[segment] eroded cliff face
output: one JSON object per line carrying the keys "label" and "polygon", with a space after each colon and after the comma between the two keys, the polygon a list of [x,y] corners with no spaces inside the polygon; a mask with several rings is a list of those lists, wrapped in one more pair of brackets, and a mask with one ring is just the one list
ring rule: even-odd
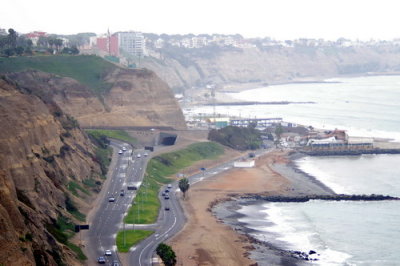
{"label": "eroded cliff face", "polygon": [[186,129],[184,118],[181,110],[172,92],[166,83],[161,80],[154,72],[144,69],[133,70],[120,68],[107,75],[106,81],[112,84],[111,90],[103,95],[97,95],[87,88],[71,78],[61,77],[46,73],[37,71],[27,71],[8,75],[13,79],[17,81],[21,86],[28,87],[35,91],[40,90],[44,97],[54,100],[62,110],[77,119],[82,127],[171,127],[177,129]]}
{"label": "eroded cliff face", "polygon": [[371,72],[391,72],[400,70],[400,54],[397,48],[355,47],[314,47],[301,46],[297,47],[266,47],[262,49],[256,47],[243,49],[224,49],[220,48],[216,50],[211,48],[191,49],[180,48],[172,51],[162,50],[145,59],[142,63],[143,66],[154,71],[170,85],[174,90],[185,90],[197,86],[201,87],[210,82],[219,85],[250,83],[269,84],[291,82],[298,80],[332,77],[343,75],[361,75]]}
{"label": "eroded cliff face", "polygon": [[94,161],[93,146],[90,141],[77,125],[76,121],[70,117],[47,95],[46,90],[33,90],[29,83],[22,85],[17,84],[11,76],[0,78],[0,122],[1,126],[0,147],[0,264],[7,265],[56,265],[62,262],[69,265],[77,263],[71,251],[64,245],[57,241],[55,235],[51,230],[61,216],[70,219],[75,219],[67,210],[67,201],[78,202],[80,206],[87,205],[91,199],[74,197],[68,190],[66,185],[72,182],[80,183],[84,180],[100,181],[100,166]]}

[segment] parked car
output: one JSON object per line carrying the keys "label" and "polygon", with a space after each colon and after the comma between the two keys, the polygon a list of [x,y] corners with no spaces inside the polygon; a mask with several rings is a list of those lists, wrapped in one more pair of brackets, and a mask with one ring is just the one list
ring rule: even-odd
{"label": "parked car", "polygon": [[110,250],[106,250],[104,255],[107,256],[112,256],[112,251]]}
{"label": "parked car", "polygon": [[110,202],[115,202],[115,197],[109,197],[108,200]]}
{"label": "parked car", "polygon": [[106,261],[104,257],[103,258],[102,256],[98,258],[97,261],[99,264],[105,264]]}

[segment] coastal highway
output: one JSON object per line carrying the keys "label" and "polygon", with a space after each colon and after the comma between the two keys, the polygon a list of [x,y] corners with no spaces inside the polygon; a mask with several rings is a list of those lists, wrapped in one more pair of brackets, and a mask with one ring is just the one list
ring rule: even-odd
{"label": "coastal highway", "polygon": [[[157,223],[152,226],[155,231],[155,233],[132,248],[129,258],[129,265],[142,266],[153,265],[153,257],[155,257],[155,251],[157,247],[161,242],[165,242],[172,237],[182,229],[186,221],[186,219],[178,198],[179,193],[178,182],[173,182],[169,194],[169,199],[166,199],[160,194],[166,190],[167,186],[163,187],[159,194],[161,205],[160,214]],[[190,184],[192,185],[205,179],[231,169],[236,159],[235,159],[203,171],[195,175],[188,177]],[[268,152],[271,150],[261,150],[255,153],[258,156]],[[171,210],[164,210],[168,206]]]}
{"label": "coastal highway", "polygon": [[[93,214],[89,220],[90,229],[86,232],[86,249],[88,257],[88,265],[97,265],[97,260],[101,255],[105,258],[107,266],[115,261],[120,262],[116,250],[116,234],[120,229],[124,215],[127,211],[131,204],[136,192],[135,190],[127,190],[127,183],[141,182],[142,180],[147,158],[143,156],[144,150],[133,152],[132,147],[125,143],[114,140],[110,142],[114,150],[113,163],[109,166],[114,168],[109,170],[109,177],[105,182],[98,198],[98,204]],[[111,256],[104,256],[106,250],[112,250]],[[118,151],[123,149],[124,146],[127,150],[118,155]],[[110,201],[111,196],[116,200]],[[121,190],[125,190],[122,196]],[[137,157],[140,153],[140,158]]]}

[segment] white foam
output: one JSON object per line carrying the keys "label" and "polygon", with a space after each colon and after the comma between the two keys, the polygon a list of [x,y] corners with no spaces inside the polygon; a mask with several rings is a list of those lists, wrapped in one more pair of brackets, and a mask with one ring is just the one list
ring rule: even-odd
{"label": "white foam", "polygon": [[300,168],[299,169],[308,174],[314,177],[323,183],[330,188],[336,193],[340,193],[344,194],[348,193],[351,194],[351,192],[344,187],[340,185],[335,182],[335,177],[330,175],[323,171],[319,169],[312,163],[308,157],[306,157],[295,161],[296,165]]}

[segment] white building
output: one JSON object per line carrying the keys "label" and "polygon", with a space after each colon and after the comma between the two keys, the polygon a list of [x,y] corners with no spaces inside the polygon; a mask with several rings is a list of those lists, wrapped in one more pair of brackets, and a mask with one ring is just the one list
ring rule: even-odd
{"label": "white building", "polygon": [[117,33],[118,37],[118,40],[119,48],[127,53],[136,57],[143,57],[145,54],[145,42],[144,35],[140,32],[134,32],[130,31],[132,32],[119,32]]}

